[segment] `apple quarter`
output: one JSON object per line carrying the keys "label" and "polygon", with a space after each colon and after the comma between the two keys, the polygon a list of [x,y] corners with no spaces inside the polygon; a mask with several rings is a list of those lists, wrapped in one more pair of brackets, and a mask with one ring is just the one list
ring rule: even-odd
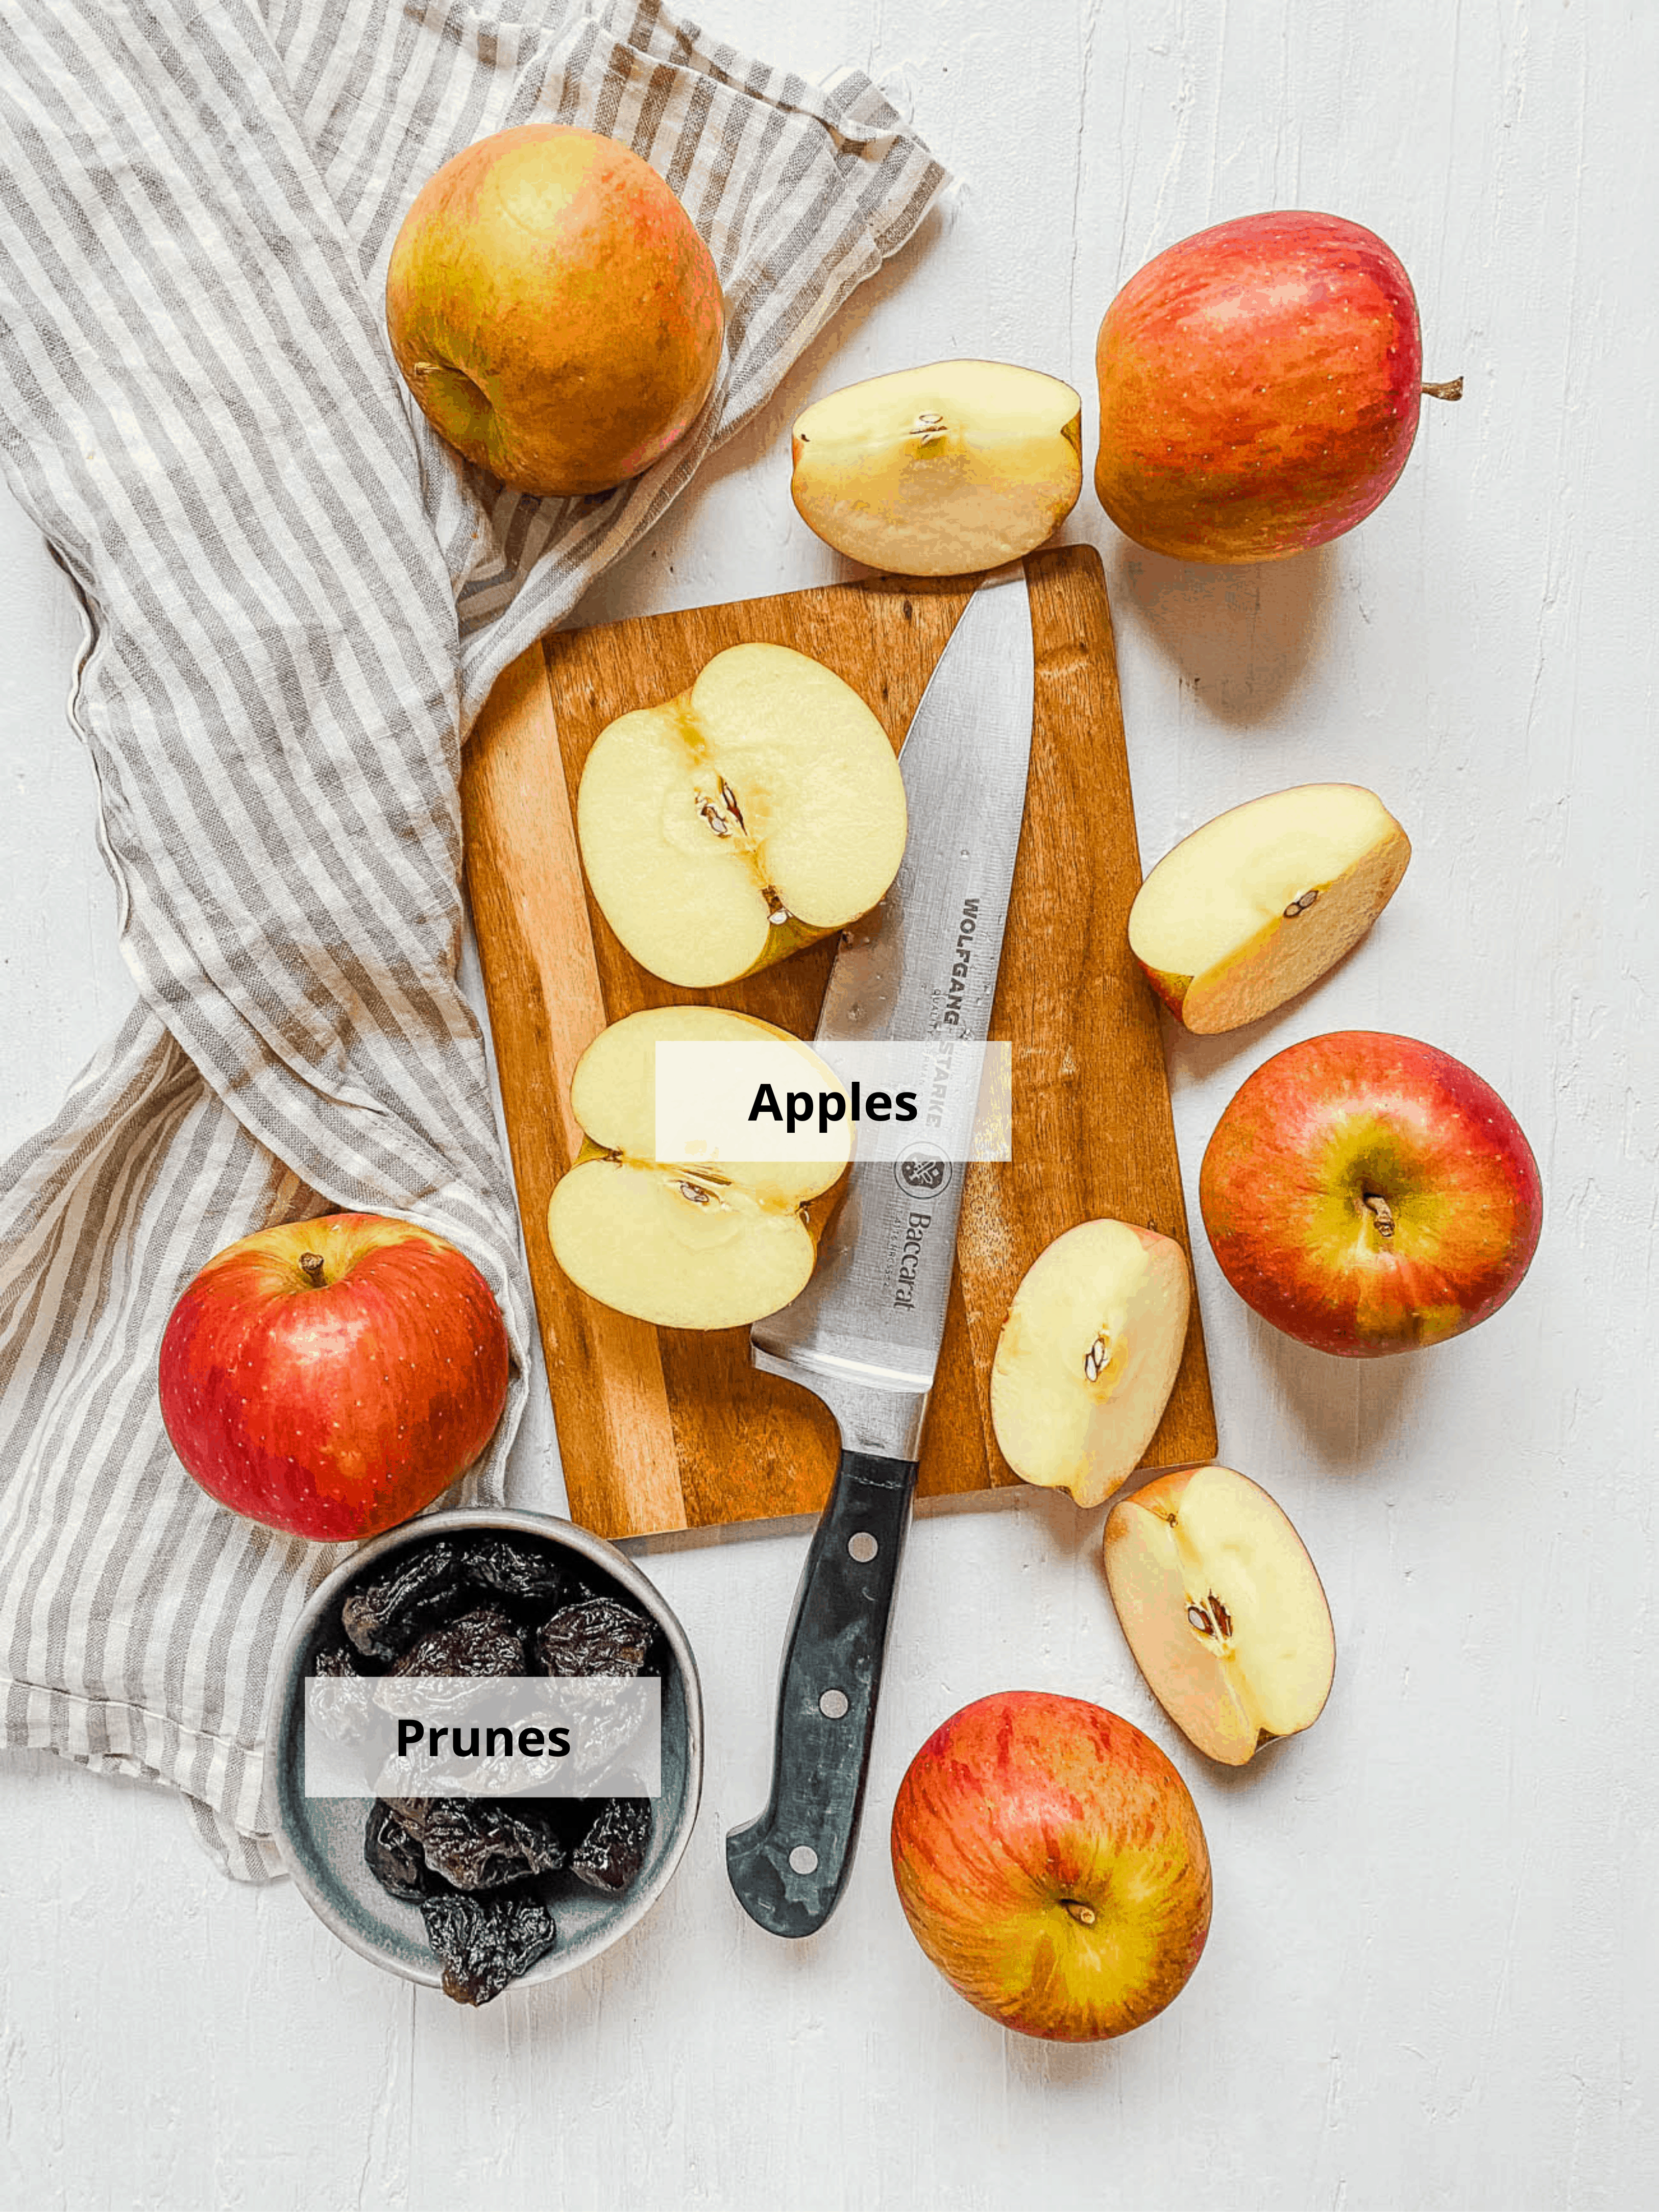
{"label": "apple quarter", "polygon": [[991,1414],[999,1447],[1014,1472],[1035,1486],[1067,1489],[1079,1507],[1098,1505],[1133,1472],[1158,1426],[1181,1366],[1190,1310],[1190,1272],[1185,1254],[1173,1240],[1130,1224],[1103,1218],[1079,1224],[1050,1243],[1029,1269],[1017,1291],[998,1340],[991,1375]]}
{"label": "apple quarter", "polygon": [[1245,1765],[1263,1742],[1306,1729],[1323,1710],[1334,1678],[1335,1648],[1328,1607],[1313,1563],[1289,1518],[1265,1490],[1231,1468],[1212,1465],[1172,1470],[1115,1504],[1106,1522],[1103,1553],[1111,1599],[1138,1666],[1161,1705],[1200,1752],[1224,1765]]}
{"label": "apple quarter", "polygon": [[595,902],[624,948],[651,974],[682,988],[710,988],[733,981],[857,919],[878,903],[896,874],[906,842],[907,816],[903,783],[888,733],[860,696],[830,668],[787,647],[753,641],[717,653],[680,697],[622,716],[602,730],[589,752],[578,787],[578,842]]}
{"label": "apple quarter", "polygon": [[1128,922],[1130,950],[1161,1000],[1189,1031],[1218,1034],[1257,1020],[1304,991],[1340,960],[1367,932],[1402,879],[1412,851],[1405,831],[1374,793],[1354,784],[1302,785],[1247,802],[1209,821],[1176,846],[1152,869],[1132,905]]}

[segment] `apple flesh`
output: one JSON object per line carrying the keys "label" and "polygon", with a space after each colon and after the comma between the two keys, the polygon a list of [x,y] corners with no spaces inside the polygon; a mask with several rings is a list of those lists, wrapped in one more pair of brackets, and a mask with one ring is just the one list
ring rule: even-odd
{"label": "apple flesh", "polygon": [[1312,1562],[1288,1516],[1261,1487],[1226,1467],[1211,1465],[1171,1470],[1113,1505],[1103,1539],[1105,1571],[1114,1606],[1140,1672],[1164,1711],[1200,1752],[1224,1765],[1243,1765],[1264,1742],[1297,1734],[1319,1718],[1334,1677],[1335,1646],[1328,1606]]}
{"label": "apple flesh", "polygon": [[855,920],[879,902],[899,869],[908,828],[904,787],[892,745],[880,722],[849,684],[809,656],[769,643],[732,647],[708,661],[686,694],[623,716],[602,730],[589,752],[578,787],[577,834],[588,881],[602,915],[628,951],[650,973],[682,988],[713,988],[748,974]]}
{"label": "apple flesh", "polygon": [[1103,1219],[1079,1224],[1054,1241],[1030,1267],[1016,1292],[998,1341],[992,1370],[990,1405],[998,1445],[1012,1469],[1028,1483],[1067,1490],[1079,1507],[1097,1506],[1134,1470],[1159,1424],[1180,1367],[1190,1310],[1190,1273],[1185,1253],[1172,1239],[1124,1222]]}
{"label": "apple flesh", "polygon": [[[1222,223],[1175,245],[1145,266],[1118,293],[1101,325],[1097,351],[1101,420],[1096,489],[1109,515],[1131,538],[1157,552],[1194,561],[1244,562],[1278,559],[1340,536],[1373,511],[1400,476],[1415,439],[1423,383],[1420,333],[1414,295],[1404,267],[1381,239],[1357,224],[1322,213],[1279,210]],[[1455,398],[1462,386],[1427,387]]]}
{"label": "apple flesh", "polygon": [[516,489],[539,495],[593,494],[647,470],[678,441],[702,411],[716,380],[724,336],[724,306],[714,260],[673,192],[647,163],[615,140],[569,126],[527,124],[496,133],[460,153],[429,179],[410,207],[394,243],[386,280],[387,329],[398,368],[433,427],[463,456]]}
{"label": "apple flesh", "polygon": [[1510,1297],[1526,1273],[1541,1231],[1542,1199],[1536,1163],[1522,1131],[1495,1091],[1461,1061],[1428,1044],[1382,1032],[1347,1031],[1310,1038],[1276,1055],[1248,1078],[1222,1115],[1203,1158],[1199,1185],[1201,1212],[1219,1266],[1237,1294],[1279,1329],[1323,1351],[1350,1357],[1379,1356],[1444,1340],[1483,1322]]}
{"label": "apple flesh", "polygon": [[808,1047],[773,1024],[716,1008],[693,1006],[647,1010],[612,1024],[583,1053],[572,1079],[571,1109],[586,1139],[578,1159],[556,1186],[549,1206],[548,1230],[555,1258],[576,1286],[612,1309],[659,1326],[703,1330],[744,1326],[790,1304],[809,1280],[829,1206],[815,1206],[843,1176],[850,1152],[850,1126],[845,1119],[811,1140],[817,1159],[743,1164],[659,1161],[654,1141],[655,1046],[669,1041],[705,1043],[774,1042],[781,1054],[777,1090],[839,1091],[839,1079]]}
{"label": "apple flesh", "polygon": [[844,555],[878,568],[916,575],[962,574],[1014,560],[1042,543],[1074,506],[1081,487],[1081,402],[1072,386],[1041,373],[1000,362],[958,359],[877,377],[832,392],[805,410],[793,425],[792,495],[799,513],[817,536]]}
{"label": "apple flesh", "polygon": [[1410,843],[1400,824],[1370,791],[1349,784],[1308,784],[1234,807],[1193,832],[1155,866],[1132,904],[1128,923],[1130,949],[1159,997],[1184,1027],[1197,1034],[1222,1033],[1261,1018],[1311,985],[1358,944],[1398,887],[1410,857]]}
{"label": "apple flesh", "polygon": [[374,1215],[343,1214],[273,1227],[234,1243],[209,1261],[177,1300],[161,1340],[158,1382],[162,1420],[178,1456],[198,1484],[220,1503],[272,1528],[319,1541],[359,1540],[394,1527],[429,1504],[477,1460],[495,1431],[506,1401],[510,1354],[505,1328],[489,1287],[474,1264],[448,1241],[408,1222]]}
{"label": "apple flesh", "polygon": [[955,1713],[920,1748],[901,1783],[891,1821],[891,1858],[901,1906],[922,1951],[963,1997],[1000,2024],[1030,2036],[1068,2042],[1103,2041],[1145,2024],[1178,1996],[1197,1964],[1209,1929],[1212,1895],[1209,1859],[1198,1812],[1179,1773],[1149,1737],[1118,1716],[1078,1698],[1015,1691],[982,1698]]}

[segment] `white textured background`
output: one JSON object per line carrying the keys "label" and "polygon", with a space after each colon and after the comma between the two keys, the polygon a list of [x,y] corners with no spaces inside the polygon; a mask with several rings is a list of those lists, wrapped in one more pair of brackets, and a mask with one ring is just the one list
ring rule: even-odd
{"label": "white textured background", "polygon": [[[1407,473],[1378,514],[1336,547],[1264,570],[1183,568],[1129,548],[1085,494],[1066,531],[1102,546],[1114,597],[1143,848],[1149,859],[1225,805],[1312,777],[1370,783],[1407,824],[1416,856],[1396,902],[1347,966],[1274,1022],[1228,1040],[1169,1042],[1190,1203],[1203,1142],[1237,1083],[1273,1049],[1333,1026],[1391,1027],[1448,1048],[1496,1084],[1532,1136],[1547,1186],[1545,1241],[1522,1291],[1478,1334],[1425,1355],[1349,1364],[1273,1336],[1198,1260],[1225,1455],[1285,1503],[1322,1568],[1339,1628],[1339,1686],[1318,1728],[1235,1776],[1206,1767],[1149,1701],[1120,1638],[1097,1565],[1100,1516],[1030,1495],[926,1516],[908,1555],[856,1879],[825,1934],[789,1948],[752,1928],[726,1891],[721,1837],[764,1798],[775,1667],[804,1548],[801,1533],[641,1550],[689,1629],[703,1667],[711,1747],[702,1822],[676,1885],[652,1918],[590,1973],[473,2014],[384,1977],[335,1943],[287,1885],[255,1893],[220,1881],[166,1796],[23,1759],[0,1765],[0,2199],[20,2207],[474,2208],[1629,2208],[1658,2202],[1652,1475],[1656,1108],[1654,744],[1658,4],[1647,0],[704,0],[710,27],[814,75],[856,60],[892,88],[962,181],[909,252],[853,304],[772,409],[583,612],[592,619],[810,584],[839,572],[787,501],[787,426],[805,400],[854,377],[963,351],[1025,361],[1091,390],[1094,331],[1115,287],[1155,251],[1213,220],[1276,205],[1326,208],[1379,229],[1416,281],[1431,377],[1467,377],[1461,407],[1430,407]],[[1007,1686],[1050,1686],[1111,1704],[1171,1750],[1199,1800],[1217,1869],[1214,1931],[1195,1979],[1168,2014],[1116,2046],[1056,2050],[1004,2034],[954,1998],[910,1942],[884,1865],[886,1815],[908,1753],[961,1702]],[[27,525],[0,497],[0,1146],[37,1123],[129,1002],[87,771],[61,712],[78,629],[69,592]],[[544,1419],[517,1455],[522,1497],[558,1497]]]}

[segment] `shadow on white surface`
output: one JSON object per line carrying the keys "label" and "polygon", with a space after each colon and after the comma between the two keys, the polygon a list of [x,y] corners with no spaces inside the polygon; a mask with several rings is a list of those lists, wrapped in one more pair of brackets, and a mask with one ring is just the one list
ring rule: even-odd
{"label": "shadow on white surface", "polygon": [[1132,611],[1135,623],[1206,710],[1222,721],[1242,727],[1267,725],[1322,648],[1331,624],[1340,550],[1334,544],[1276,562],[1242,565],[1193,563],[1154,554],[1118,534],[1106,552],[1108,590],[1115,611]]}

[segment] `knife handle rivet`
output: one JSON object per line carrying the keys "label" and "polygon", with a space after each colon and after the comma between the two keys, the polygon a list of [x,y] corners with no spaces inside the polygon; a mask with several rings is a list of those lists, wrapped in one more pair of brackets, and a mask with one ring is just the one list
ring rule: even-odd
{"label": "knife handle rivet", "polygon": [[788,1864],[794,1873],[803,1875],[811,1875],[817,1869],[819,1856],[811,1845],[802,1844],[793,1848],[788,1856]]}
{"label": "knife handle rivet", "polygon": [[850,1538],[848,1544],[848,1551],[852,1559],[861,1564],[868,1563],[877,1556],[878,1547],[877,1540],[867,1532],[858,1532]]}
{"label": "knife handle rivet", "polygon": [[824,1717],[833,1720],[838,1720],[845,1717],[848,1710],[849,1701],[845,1692],[838,1688],[833,1687],[824,1691],[818,1698],[818,1709]]}

